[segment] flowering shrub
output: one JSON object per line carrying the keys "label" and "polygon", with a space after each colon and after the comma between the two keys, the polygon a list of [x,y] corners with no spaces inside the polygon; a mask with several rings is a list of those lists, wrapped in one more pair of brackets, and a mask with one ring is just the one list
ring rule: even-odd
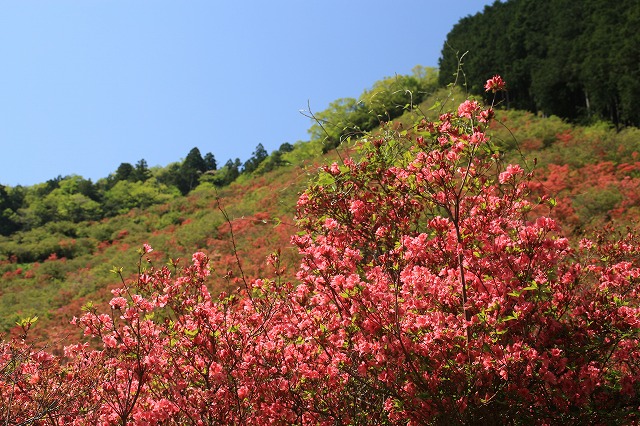
{"label": "flowering shrub", "polygon": [[[239,294],[212,296],[207,285],[212,278],[207,256],[196,252],[187,268],[144,266],[153,248],[145,244],[141,250],[138,279],[114,290],[108,314],[90,306],[75,322],[100,343],[98,350],[82,343],[66,347],[67,364],[48,354],[32,350],[21,340],[2,344],[0,388],[4,402],[2,414],[15,424],[33,419],[50,424],[150,425],[183,424],[399,424],[604,424],[637,422],[640,390],[639,312],[640,245],[633,234],[618,237],[606,232],[572,246],[552,219],[532,216],[543,205],[553,206],[554,202],[543,197],[538,205],[529,199],[531,174],[518,165],[504,165],[484,131],[494,113],[474,101],[465,101],[456,112],[443,114],[437,122],[422,122],[409,132],[384,128],[377,137],[362,142],[355,156],[323,168],[318,178],[299,199],[296,212],[301,233],[291,238],[303,257],[295,284],[283,281],[278,252],[268,259],[274,269],[273,278],[247,282]],[[497,75],[485,86],[489,92],[503,89],[504,83]],[[50,389],[54,401],[41,397],[38,389]]]}
{"label": "flowering shrub", "polygon": [[[575,250],[561,234],[557,223],[546,217],[531,218],[535,205],[527,199],[530,176],[518,165],[503,166],[483,132],[484,117],[489,115],[474,102],[464,101],[456,115],[444,114],[437,123],[422,123],[414,134],[389,133],[361,146],[361,158],[326,167],[318,182],[300,198],[298,215],[304,234],[293,239],[305,256],[299,275],[307,294],[309,317],[316,321],[308,331],[315,341],[322,341],[327,360],[344,378],[340,395],[351,404],[366,404],[366,418],[381,422],[421,424],[425,423],[582,422],[632,422],[638,405],[638,333],[639,317],[637,293],[638,241],[606,243],[617,255],[600,255],[601,244],[586,240]],[[487,84],[488,91],[499,84]]]}
{"label": "flowering shrub", "polygon": [[16,425],[45,424],[49,425],[72,424],[85,424],[82,420],[86,411],[93,409],[90,391],[100,369],[99,365],[86,363],[82,366],[74,361],[66,364],[61,362],[60,358],[49,353],[43,348],[36,348],[25,341],[26,333],[38,317],[21,320],[22,335],[9,341],[0,340],[0,418],[3,425]]}

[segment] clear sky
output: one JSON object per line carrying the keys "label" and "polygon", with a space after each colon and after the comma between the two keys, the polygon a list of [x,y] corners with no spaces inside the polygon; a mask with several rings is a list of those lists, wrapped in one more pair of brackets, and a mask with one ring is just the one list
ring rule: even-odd
{"label": "clear sky", "polygon": [[284,143],[308,139],[309,120],[299,113],[310,105],[315,112],[326,108],[331,101],[344,97],[357,97],[379,79],[396,74],[409,74],[415,65],[437,66],[445,36],[460,18],[480,12],[494,0],[393,0],[254,0],[74,0],[0,0],[0,183],[11,186],[40,183],[59,175],[77,174],[95,181],[115,171],[121,162],[135,163],[143,157],[150,166],[164,165],[184,158],[191,148],[198,147],[203,155],[211,151],[221,166],[230,158],[248,159],[259,142],[270,152]]}

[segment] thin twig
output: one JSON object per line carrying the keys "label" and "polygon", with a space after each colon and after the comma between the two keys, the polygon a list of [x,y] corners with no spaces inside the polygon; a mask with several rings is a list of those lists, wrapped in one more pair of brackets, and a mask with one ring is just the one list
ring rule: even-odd
{"label": "thin twig", "polygon": [[232,245],[233,253],[236,261],[236,265],[238,266],[245,289],[250,300],[253,301],[251,290],[242,267],[242,263],[239,256],[234,233],[232,223],[228,214],[221,204],[220,197],[216,195],[216,202],[218,210],[221,212],[226,222],[229,226],[230,232],[230,237]]}

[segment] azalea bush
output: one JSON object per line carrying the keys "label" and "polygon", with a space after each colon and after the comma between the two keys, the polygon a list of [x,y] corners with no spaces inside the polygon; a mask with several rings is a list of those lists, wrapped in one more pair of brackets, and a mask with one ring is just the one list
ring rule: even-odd
{"label": "azalea bush", "polygon": [[91,392],[98,374],[102,367],[98,364],[88,363],[78,359],[64,360],[51,354],[46,347],[37,347],[27,342],[26,337],[31,325],[37,321],[37,316],[19,321],[20,335],[13,338],[0,340],[0,424],[5,425],[38,425],[87,424],[83,422],[85,414],[95,408],[92,402]]}
{"label": "azalea bush", "polygon": [[[90,304],[75,322],[90,340],[68,346],[62,359],[28,345],[22,337],[3,343],[0,353],[0,387],[4,424],[64,424],[139,425],[288,424],[312,425],[359,424],[631,424],[639,421],[640,393],[639,308],[640,244],[633,232],[618,235],[607,229],[589,239],[569,242],[558,223],[543,214],[557,205],[553,198],[531,196],[533,173],[516,164],[505,164],[485,132],[493,118],[493,109],[469,99],[453,111],[404,131],[391,125],[361,141],[351,157],[324,167],[297,203],[298,233],[291,240],[303,256],[295,282],[286,281],[279,252],[268,257],[271,272],[254,281],[230,271],[223,277],[239,285],[236,293],[210,294],[213,277],[207,255],[196,252],[187,266],[175,261],[164,267],[153,266],[152,248],[146,244],[140,252],[139,273],[133,282],[122,278],[106,313]],[[485,85],[489,95],[503,89],[504,82],[497,75]]]}
{"label": "azalea bush", "polygon": [[[503,165],[483,131],[493,112],[472,101],[463,102],[456,113],[443,114],[438,122],[421,123],[415,132],[389,132],[362,145],[360,159],[329,166],[298,203],[303,234],[293,239],[305,256],[299,275],[312,323],[307,332],[322,343],[328,359],[343,375],[341,398],[363,406],[362,415],[379,422],[494,424],[506,422],[631,422],[638,405],[638,306],[637,302],[638,248],[636,239],[585,241],[573,248],[555,221],[532,213],[555,206],[554,199],[529,200],[530,174],[517,165]],[[486,83],[489,90],[502,86],[498,79]],[[616,255],[602,255],[603,244]]]}

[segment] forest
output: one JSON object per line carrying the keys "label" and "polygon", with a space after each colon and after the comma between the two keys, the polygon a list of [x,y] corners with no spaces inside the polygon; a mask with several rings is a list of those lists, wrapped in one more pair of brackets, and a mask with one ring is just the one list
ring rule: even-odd
{"label": "forest", "polygon": [[603,119],[618,125],[640,126],[640,113],[636,105],[640,95],[640,35],[636,29],[640,26],[640,4],[633,0],[611,2],[600,0],[571,1],[567,0],[510,0],[485,7],[484,12],[461,19],[448,34],[442,50],[439,80],[441,84],[449,84],[457,73],[460,57],[469,91],[477,95],[482,93],[482,82],[499,72],[510,84],[504,101],[510,107],[584,122]]}
{"label": "forest", "polygon": [[[323,111],[311,113],[310,140],[284,144],[270,154],[259,144],[249,160],[234,159],[219,167],[213,154],[193,148],[184,159],[163,167],[123,163],[112,174],[94,183],[79,176],[59,177],[31,187],[0,187],[0,312],[0,423],[7,425],[350,425],[637,424],[640,420],[640,228],[640,131],[623,107],[622,94],[612,91],[615,114],[588,88],[589,108],[584,111],[586,87],[568,80],[557,81],[555,94],[581,87],[573,110],[546,110],[540,96],[505,63],[483,69],[473,50],[515,39],[507,30],[471,33],[504,20],[552,27],[531,15],[542,11],[532,2],[513,0],[488,6],[483,13],[461,20],[444,43],[441,70],[416,66],[410,75],[383,78],[356,98],[338,99]],[[607,17],[593,17],[604,3],[591,1],[573,6],[586,22],[566,26],[574,40],[591,37],[580,32]],[[560,33],[523,44],[535,51],[560,49]],[[639,7],[629,4],[616,15],[623,36]],[[609,68],[617,68],[619,56],[609,55]],[[544,1],[552,12],[562,2]]]}
{"label": "forest", "polygon": [[[262,144],[258,144],[251,158],[242,163],[237,157],[234,161],[230,159],[219,169],[214,156],[210,151],[203,156],[197,147],[192,148],[184,159],[164,167],[149,168],[145,160],[141,159],[134,165],[123,163],[110,175],[94,183],[90,180],[76,175],[55,177],[44,183],[28,187],[18,186],[10,188],[0,184],[0,210],[1,214],[0,235],[8,236],[20,231],[27,231],[45,226],[49,223],[95,221],[125,213],[134,208],[145,208],[155,204],[163,203],[180,196],[184,196],[203,182],[208,182],[218,187],[226,186],[232,182],[241,174],[249,174],[255,172],[268,155]],[[269,161],[261,167],[260,172],[264,173],[280,165],[280,155],[293,149],[292,144],[284,143],[271,156]],[[31,258],[21,258],[22,261],[44,260],[36,256]]]}

